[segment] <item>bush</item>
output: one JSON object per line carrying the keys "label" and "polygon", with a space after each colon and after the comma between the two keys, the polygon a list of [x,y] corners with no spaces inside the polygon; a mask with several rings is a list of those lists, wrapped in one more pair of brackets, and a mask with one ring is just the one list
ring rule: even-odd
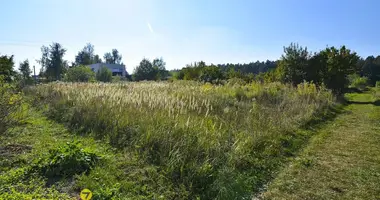
{"label": "bush", "polygon": [[376,81],[375,87],[378,88],[380,88],[380,81]]}
{"label": "bush", "polygon": [[38,172],[47,177],[70,177],[76,174],[80,174],[84,172],[88,172],[97,162],[101,158],[92,152],[82,148],[78,142],[69,142],[55,149],[50,150],[48,156],[44,158],[40,158],[32,167],[32,171]]}
{"label": "bush", "polygon": [[112,80],[112,73],[107,67],[103,66],[97,71],[96,75],[96,79],[99,81],[104,82],[111,82]]}
{"label": "bush", "polygon": [[360,76],[356,74],[351,74],[353,75],[349,75],[349,77],[350,87],[357,88],[362,90],[366,88],[368,85],[369,81],[367,77],[360,77]]}
{"label": "bush", "polygon": [[119,76],[112,76],[112,82],[116,83],[119,82],[128,81],[128,78],[127,77]]}
{"label": "bush", "polygon": [[21,105],[22,96],[17,92],[15,86],[5,82],[4,77],[0,75],[0,133],[4,132],[7,128],[17,121],[14,116],[14,113]]}
{"label": "bush", "polygon": [[94,81],[95,79],[95,74],[89,67],[85,66],[79,66],[75,67],[69,68],[64,78],[64,81],[73,82],[87,82]]}

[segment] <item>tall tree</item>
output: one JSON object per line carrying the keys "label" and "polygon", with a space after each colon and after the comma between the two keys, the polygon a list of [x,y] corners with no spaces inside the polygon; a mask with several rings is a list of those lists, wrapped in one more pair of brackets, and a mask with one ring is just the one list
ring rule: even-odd
{"label": "tall tree", "polygon": [[23,79],[28,80],[26,79],[30,79],[30,76],[32,72],[30,68],[29,62],[28,60],[24,60],[24,61],[20,63],[19,70],[20,71],[23,78]]}
{"label": "tall tree", "polygon": [[121,64],[122,56],[117,49],[112,49],[112,52],[108,52],[104,54],[104,59],[106,63],[111,64]]}
{"label": "tall tree", "polygon": [[362,72],[361,74],[368,77],[372,85],[373,84],[377,83],[375,82],[380,80],[380,56],[377,56],[376,58],[373,56],[368,56],[364,61],[362,65]]}
{"label": "tall tree", "polygon": [[168,71],[166,69],[166,64],[163,59],[162,57],[160,58],[158,58],[154,59],[152,64],[154,69],[156,72],[156,80],[161,80],[165,79],[168,75]]}
{"label": "tall tree", "polygon": [[12,81],[12,77],[15,75],[15,71],[13,69],[14,63],[13,58],[13,54],[12,56],[2,55],[4,56],[0,56],[0,77],[1,75],[4,79],[4,81],[8,82]]}
{"label": "tall tree", "polygon": [[102,60],[99,55],[95,55],[94,58],[93,63],[102,63]]}
{"label": "tall tree", "polygon": [[360,57],[354,52],[344,46],[339,49],[333,47],[327,48],[319,53],[323,55],[323,58],[327,58],[325,66],[327,67],[321,73],[323,77],[323,81],[327,87],[331,89],[335,92],[339,93],[347,86],[348,82],[348,75],[350,74],[357,73],[357,69],[356,65]]}
{"label": "tall tree", "polygon": [[112,54],[108,52],[106,53],[105,53],[103,58],[104,58],[105,63],[110,64],[114,64],[113,61]]}
{"label": "tall tree", "polygon": [[295,43],[291,43],[289,47],[284,47],[284,53],[281,58],[280,65],[281,71],[283,72],[282,77],[283,75],[282,79],[286,82],[290,82],[294,84],[297,84],[302,82],[306,77],[306,72],[308,65],[308,61],[310,57],[310,55],[306,47],[305,48]]}
{"label": "tall tree", "polygon": [[152,64],[148,59],[144,58],[140,63],[134,70],[134,78],[136,81],[145,80],[155,80],[156,76],[156,71]]}
{"label": "tall tree", "polygon": [[100,59],[99,55],[95,55],[94,50],[94,45],[93,45],[89,43],[80,51],[79,51],[75,58],[75,64],[78,65],[88,65],[96,63],[101,63],[101,59]]}
{"label": "tall tree", "polygon": [[112,52],[112,56],[114,64],[121,64],[122,56],[117,49],[113,49]]}
{"label": "tall tree", "polygon": [[48,80],[61,80],[64,71],[67,66],[67,61],[64,60],[63,57],[65,55],[66,51],[59,43],[54,43],[49,46],[50,47],[42,46],[42,49],[41,47],[42,56],[40,60],[36,60],[40,63],[43,70],[44,74]]}

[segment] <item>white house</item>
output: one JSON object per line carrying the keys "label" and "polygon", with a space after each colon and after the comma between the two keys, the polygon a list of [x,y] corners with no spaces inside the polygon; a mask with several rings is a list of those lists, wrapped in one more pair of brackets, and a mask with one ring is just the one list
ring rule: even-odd
{"label": "white house", "polygon": [[102,66],[106,67],[111,71],[113,76],[121,76],[125,77],[126,75],[126,70],[125,65],[117,64],[99,63],[95,63],[97,64],[93,64],[89,65],[90,69],[96,73]]}

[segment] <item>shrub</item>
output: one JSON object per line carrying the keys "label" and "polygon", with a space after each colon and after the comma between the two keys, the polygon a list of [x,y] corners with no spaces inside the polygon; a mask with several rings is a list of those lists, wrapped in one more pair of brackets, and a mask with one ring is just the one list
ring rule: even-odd
{"label": "shrub", "polygon": [[350,86],[351,87],[357,88],[362,90],[366,88],[368,85],[369,81],[367,77],[360,77],[359,75],[355,74],[349,76]]}
{"label": "shrub", "polygon": [[64,81],[73,82],[87,82],[94,81],[95,79],[95,74],[89,67],[85,66],[79,66],[75,67],[69,68],[64,78]]}
{"label": "shrub", "polygon": [[103,66],[97,71],[96,75],[96,79],[99,81],[104,82],[111,82],[112,80],[112,73],[107,67]]}
{"label": "shrub", "polygon": [[4,132],[6,129],[17,121],[14,115],[15,111],[20,108],[22,101],[22,96],[16,90],[15,86],[5,82],[4,77],[0,75],[0,133]]}
{"label": "shrub", "polygon": [[380,81],[376,81],[375,87],[378,88],[380,88]]}
{"label": "shrub", "polygon": [[101,158],[93,152],[82,148],[78,142],[68,142],[66,144],[50,150],[48,156],[40,158],[32,167],[32,171],[38,172],[47,177],[70,177],[76,174],[80,174],[84,172],[88,172],[97,162]]}

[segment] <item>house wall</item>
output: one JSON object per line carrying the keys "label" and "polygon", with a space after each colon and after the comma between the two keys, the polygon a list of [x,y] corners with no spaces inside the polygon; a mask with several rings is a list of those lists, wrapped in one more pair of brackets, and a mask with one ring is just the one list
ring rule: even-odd
{"label": "house wall", "polygon": [[108,68],[113,74],[117,73],[121,73],[121,76],[125,77],[126,76],[126,72],[125,65],[115,64],[101,63],[97,63],[95,64],[91,64],[89,67],[96,73],[100,68],[104,66]]}

